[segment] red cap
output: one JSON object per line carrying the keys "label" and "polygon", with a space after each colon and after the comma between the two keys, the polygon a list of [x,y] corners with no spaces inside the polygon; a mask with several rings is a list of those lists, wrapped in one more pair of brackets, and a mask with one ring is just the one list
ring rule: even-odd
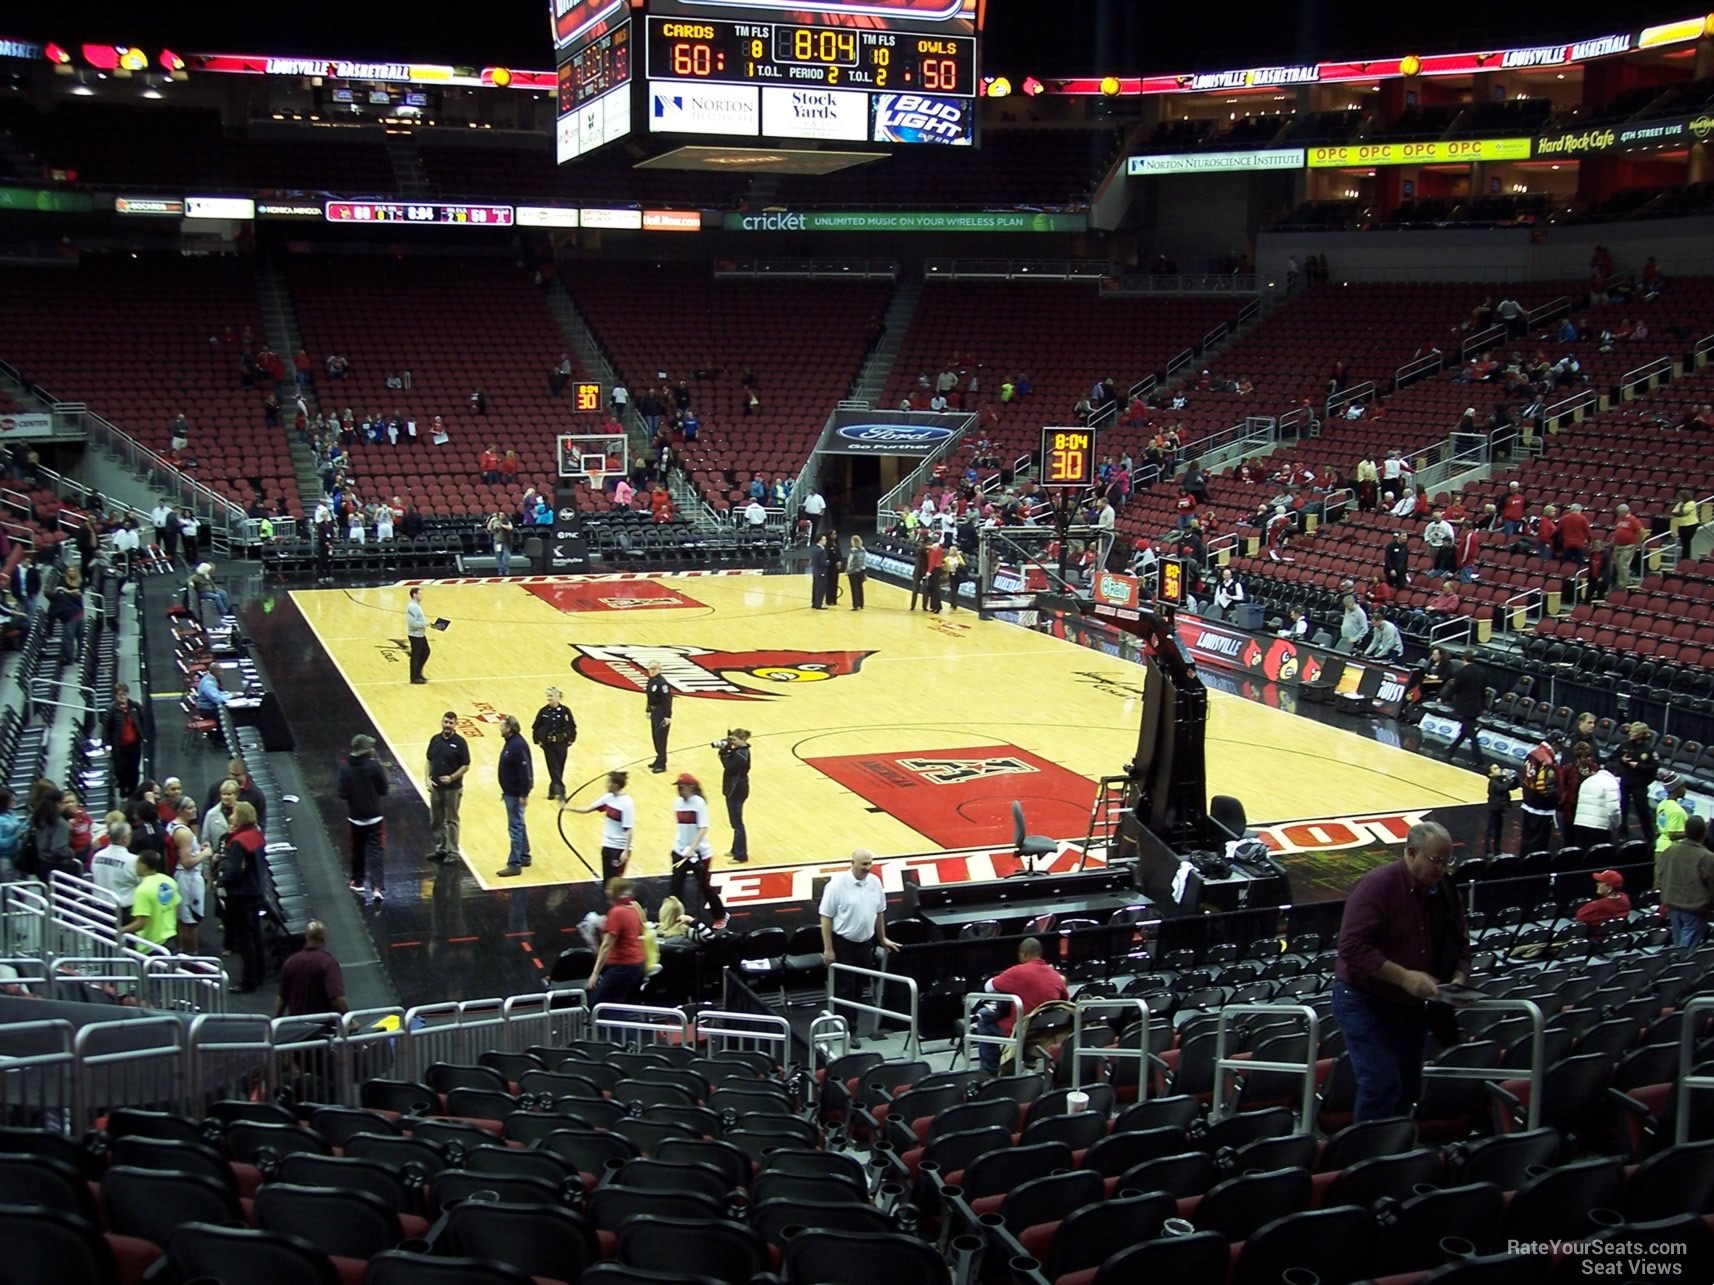
{"label": "red cap", "polygon": [[1593,874],[1594,881],[1598,883],[1604,883],[1616,888],[1622,888],[1624,884],[1623,876],[1615,870],[1607,869]]}
{"label": "red cap", "polygon": [[675,780],[675,785],[683,785],[687,784],[694,785],[698,784],[697,779],[692,775],[688,773],[680,773]]}

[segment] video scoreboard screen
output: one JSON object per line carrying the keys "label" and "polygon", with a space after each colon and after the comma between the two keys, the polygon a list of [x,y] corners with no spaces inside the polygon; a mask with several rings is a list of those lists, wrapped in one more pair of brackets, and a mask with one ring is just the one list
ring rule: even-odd
{"label": "video scoreboard screen", "polygon": [[[562,164],[630,134],[632,126],[632,34],[634,29],[623,4],[568,4],[563,0],[553,0],[554,28],[558,54],[557,83],[556,160]],[[561,42],[561,30],[572,33]]]}
{"label": "video scoreboard screen", "polygon": [[811,8],[735,0],[652,0],[645,19],[644,50],[649,132],[795,140],[973,145],[975,137],[978,55],[974,0],[818,0]]}
{"label": "video scoreboard screen", "polygon": [[1093,486],[1096,478],[1095,435],[1093,430],[1083,427],[1044,427],[1041,431],[1040,460],[1040,482],[1046,486],[1083,488]]}

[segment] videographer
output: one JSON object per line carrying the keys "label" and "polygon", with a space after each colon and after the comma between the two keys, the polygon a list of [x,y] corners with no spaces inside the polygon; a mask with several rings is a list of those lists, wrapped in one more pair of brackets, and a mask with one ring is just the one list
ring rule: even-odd
{"label": "videographer", "polygon": [[723,769],[723,792],[733,836],[729,859],[736,863],[748,862],[747,834],[743,814],[744,805],[749,795],[749,778],[751,766],[750,730],[742,727],[729,729],[726,738],[712,744],[719,754]]}

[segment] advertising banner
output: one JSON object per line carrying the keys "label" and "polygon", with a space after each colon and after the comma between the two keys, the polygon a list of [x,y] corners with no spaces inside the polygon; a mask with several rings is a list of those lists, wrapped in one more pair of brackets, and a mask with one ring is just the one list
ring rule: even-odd
{"label": "advertising banner", "polygon": [[1536,141],[1537,158],[1575,157],[1643,147],[1684,146],[1714,138],[1714,114],[1700,113],[1695,115],[1595,127],[1546,136]]}
{"label": "advertising banner", "polygon": [[722,223],[726,231],[795,233],[810,231],[833,232],[1086,232],[1088,215],[1029,211],[910,211],[882,210],[845,212],[773,210],[755,213],[727,213]]}
{"label": "advertising banner", "polygon": [[825,434],[817,449],[824,453],[859,455],[928,456],[957,436],[967,418],[962,415],[939,415],[928,413],[838,411],[831,431]]}
{"label": "advertising banner", "polygon": [[645,210],[642,213],[642,229],[647,230],[696,233],[701,231],[702,225],[701,213],[694,211]]}
{"label": "advertising banner", "polygon": [[256,218],[256,204],[253,199],[236,197],[188,196],[185,200],[185,217],[189,219],[213,219],[246,221]]}
{"label": "advertising banner", "polygon": [[762,134],[769,137],[867,142],[869,130],[868,97],[865,93],[827,89],[767,86],[762,88]]}
{"label": "advertising banner", "polygon": [[975,116],[973,102],[957,98],[903,93],[875,94],[872,141],[911,144],[921,143],[968,146],[975,143]]}
{"label": "advertising banner", "polygon": [[88,193],[24,187],[0,186],[0,211],[27,211],[61,213],[87,213],[93,209],[93,199]]}
{"label": "advertising banner", "polygon": [[291,201],[272,200],[258,202],[256,208],[257,217],[267,219],[296,219],[321,220],[325,214],[321,203],[307,200]]}
{"label": "advertising banner", "polygon": [[1312,169],[1442,163],[1526,160],[1530,158],[1532,140],[1528,138],[1505,138],[1501,139],[1462,139],[1388,143],[1384,142],[1312,147],[1308,151],[1308,167]]}
{"label": "advertising banner", "polygon": [[1199,663],[1210,664],[1288,686],[1327,684],[1340,694],[1360,697],[1376,711],[1390,717],[1397,715],[1409,686],[1410,671],[1396,666],[1350,657],[1297,641],[1251,633],[1181,612],[1175,619],[1177,638],[1189,657]]}
{"label": "advertising banner", "polygon": [[1133,176],[1218,172],[1241,172],[1301,169],[1305,164],[1306,148],[1277,148],[1198,153],[1134,156],[1127,158],[1127,174]]}
{"label": "advertising banner", "polygon": [[755,87],[651,82],[649,86],[649,131],[653,133],[679,133],[754,137],[760,134],[759,89]]}
{"label": "advertising banner", "polygon": [[182,217],[186,211],[183,199],[158,197],[115,197],[114,208],[118,214],[132,215]]}
{"label": "advertising banner", "polygon": [[47,438],[53,435],[52,414],[45,412],[25,413],[0,413],[0,441],[19,439]]}
{"label": "advertising banner", "polygon": [[579,210],[572,208],[528,206],[517,206],[515,210],[515,217],[519,226],[530,227],[539,227],[576,228],[580,225]]}

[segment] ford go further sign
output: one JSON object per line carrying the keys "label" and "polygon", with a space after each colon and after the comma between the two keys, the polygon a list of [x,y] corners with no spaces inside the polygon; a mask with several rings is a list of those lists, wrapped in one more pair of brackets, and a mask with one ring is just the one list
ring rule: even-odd
{"label": "ford go further sign", "polygon": [[848,454],[928,455],[946,444],[957,435],[957,428],[925,423],[907,423],[854,422],[838,425],[823,449]]}

